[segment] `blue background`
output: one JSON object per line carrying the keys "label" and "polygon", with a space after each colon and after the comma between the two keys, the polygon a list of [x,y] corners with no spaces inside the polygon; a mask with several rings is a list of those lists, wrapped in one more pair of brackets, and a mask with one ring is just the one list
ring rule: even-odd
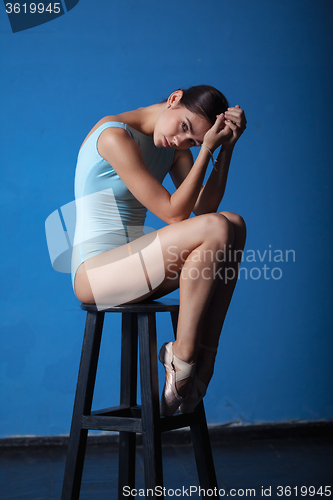
{"label": "blue background", "polygon": [[[74,9],[54,21],[13,35],[4,7],[0,9],[1,77],[1,244],[0,437],[19,435],[56,435],[68,433],[71,416],[85,317],[72,291],[70,276],[52,270],[45,240],[44,223],[50,213],[73,200],[73,183],[77,152],[86,134],[101,117],[157,102],[178,88],[207,82],[223,91],[232,105],[239,104],[246,110],[248,127],[235,149],[225,197],[220,208],[241,213],[249,226],[245,257],[256,252],[256,262],[243,261],[241,275],[222,335],[215,373],[205,400],[208,423],[253,423],[332,419],[332,205],[332,4],[331,0],[232,0],[196,0],[181,2],[81,0]],[[107,317],[93,407],[114,405],[119,393],[120,317]],[[159,319],[159,345],[171,338],[169,316],[163,314]],[[269,259],[268,250],[295,251],[295,261],[275,262]],[[151,214],[146,225],[161,228],[161,221]],[[274,279],[270,273],[275,266],[281,269],[282,279]],[[264,277],[263,266],[271,268]],[[168,179],[165,186],[173,189]],[[164,382],[161,368],[160,385]]]}

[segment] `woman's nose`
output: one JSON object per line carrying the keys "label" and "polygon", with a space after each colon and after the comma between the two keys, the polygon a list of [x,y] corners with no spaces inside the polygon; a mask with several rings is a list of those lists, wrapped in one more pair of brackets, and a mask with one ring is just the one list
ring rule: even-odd
{"label": "woman's nose", "polygon": [[183,136],[176,135],[178,136],[174,136],[174,141],[173,141],[176,147],[181,147],[181,146],[187,139],[187,137]]}

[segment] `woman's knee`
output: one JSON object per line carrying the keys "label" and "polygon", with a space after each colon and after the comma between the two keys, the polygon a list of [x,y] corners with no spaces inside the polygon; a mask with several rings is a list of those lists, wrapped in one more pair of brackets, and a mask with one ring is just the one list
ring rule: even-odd
{"label": "woman's knee", "polygon": [[238,214],[230,212],[221,212],[221,214],[225,216],[230,222],[233,226],[234,232],[234,243],[240,248],[244,248],[246,240],[247,230],[246,224],[243,218],[243,217]]}
{"label": "woman's knee", "polygon": [[219,248],[223,248],[224,246],[232,244],[234,239],[234,229],[232,224],[223,214],[217,213],[209,213],[202,216],[203,217],[202,222],[204,230],[206,240],[212,243],[216,243]]}

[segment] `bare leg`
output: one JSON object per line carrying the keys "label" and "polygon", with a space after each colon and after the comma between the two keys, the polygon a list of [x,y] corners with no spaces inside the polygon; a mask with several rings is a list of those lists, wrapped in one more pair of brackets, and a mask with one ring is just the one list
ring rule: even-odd
{"label": "bare leg", "polygon": [[[198,351],[192,351],[196,354],[191,357],[192,349],[196,349],[199,342],[210,348],[217,348],[223,325],[237,281],[239,268],[246,237],[246,227],[242,218],[236,214],[229,212],[220,212],[223,216],[227,218],[232,225],[234,237],[232,242],[227,245],[222,265],[217,271],[215,281],[210,290],[211,298],[207,301],[206,310],[201,309],[195,303],[195,311],[189,312],[188,305],[193,306],[191,295],[186,295],[192,293],[192,287],[186,287],[183,294],[186,277],[182,271],[180,280],[181,304],[177,333],[177,340],[174,344],[173,351],[179,358],[190,362],[197,357]],[[211,350],[199,349],[199,354],[197,362],[197,371],[198,377],[207,386],[213,374],[216,353]],[[154,294],[153,299],[172,291],[171,282],[167,282]],[[200,301],[200,287],[204,281],[195,280],[195,275],[193,274],[192,286],[196,287],[197,297]],[[190,381],[177,384],[177,388],[180,395],[185,394]],[[204,270],[201,265],[201,272]]]}
{"label": "bare leg", "polygon": [[[155,296],[164,289],[174,285],[180,287],[180,310],[177,337],[174,347],[174,354],[180,359],[188,363],[192,363],[196,361],[199,338],[202,332],[202,322],[218,281],[214,277],[216,271],[222,264],[215,257],[231,244],[234,238],[233,226],[224,215],[215,213],[198,216],[163,228],[157,232],[162,251],[165,268],[165,282],[153,292],[137,297],[136,301]],[[94,303],[94,295],[90,286],[97,290],[100,298],[105,294],[106,300],[109,293],[117,293],[123,286],[124,276],[118,276],[113,272],[108,275],[108,254],[113,257],[116,252],[121,263],[121,252],[129,252],[124,246],[91,258],[82,265],[82,272],[77,273],[75,284],[76,293],[79,300],[86,302]],[[93,283],[89,280],[87,272],[94,273],[94,269],[98,272]],[[207,261],[204,255],[208,252],[214,257]],[[149,261],[155,260],[153,254]]]}
{"label": "bare leg", "polygon": [[[180,359],[188,363],[195,362],[198,352],[198,344],[203,334],[203,330],[207,331],[207,326],[211,332],[207,341],[213,343],[220,333],[219,326],[223,321],[232,293],[236,280],[227,286],[222,287],[215,278],[216,273],[224,263],[217,258],[218,253],[220,258],[224,250],[234,243],[234,224],[223,214],[213,213],[199,216],[163,228],[157,232],[162,250],[165,268],[165,281],[153,291],[136,298],[135,302],[150,297],[154,298],[163,295],[180,286],[180,310],[177,334],[177,339],[173,347],[174,354]],[[77,274],[75,284],[76,293],[79,300],[90,303],[94,303],[94,297],[86,269],[103,268],[103,274],[99,282],[94,281],[94,289],[99,288],[99,296],[107,296],[109,289],[117,290],[123,286],[122,279],[113,274],[107,275],[108,254],[113,255],[117,252],[121,258],[121,251],[129,252],[124,246],[99,255],[90,259],[81,265],[81,272]],[[190,381],[180,381],[177,387],[180,395],[185,395]],[[221,308],[221,299],[225,305],[225,314],[218,313],[213,309],[217,306]],[[212,258],[207,260],[206,255],[209,251]],[[214,310],[214,320],[209,319]],[[205,321],[211,321],[208,325]]]}
{"label": "bare leg", "polygon": [[[218,255],[224,254],[224,249],[233,243],[233,232],[231,224],[227,224],[225,228],[223,228],[220,241],[214,244],[208,243],[203,244],[188,255],[181,271],[179,283],[180,291],[180,308],[177,332],[177,339],[174,345],[174,353],[182,359],[188,362],[195,361],[197,354],[197,343],[201,337],[204,324],[204,319],[210,306],[211,301],[215,294],[218,282],[215,278],[216,271],[220,269],[222,263],[218,259]],[[228,221],[223,215],[224,223]],[[212,258],[207,259],[207,253]],[[221,230],[222,226],[216,229]]]}
{"label": "bare leg", "polygon": [[[242,253],[245,245],[246,233],[245,223],[241,217],[235,214],[228,212],[221,212],[232,223],[234,231],[234,239],[233,244],[226,253],[227,258],[224,269],[222,269],[213,296],[210,302],[202,324],[200,343],[211,348],[217,348],[222,328],[237,280]],[[199,354],[197,368],[198,377],[207,386],[213,374],[215,357],[215,353],[211,351],[202,349]]]}

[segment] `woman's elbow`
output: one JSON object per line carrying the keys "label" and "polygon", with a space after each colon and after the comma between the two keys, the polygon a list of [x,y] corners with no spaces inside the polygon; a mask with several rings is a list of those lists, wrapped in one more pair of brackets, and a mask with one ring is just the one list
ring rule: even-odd
{"label": "woman's elbow", "polygon": [[170,226],[170,224],[174,224],[182,221],[188,219],[189,216],[179,215],[175,216],[169,217],[167,222]]}

